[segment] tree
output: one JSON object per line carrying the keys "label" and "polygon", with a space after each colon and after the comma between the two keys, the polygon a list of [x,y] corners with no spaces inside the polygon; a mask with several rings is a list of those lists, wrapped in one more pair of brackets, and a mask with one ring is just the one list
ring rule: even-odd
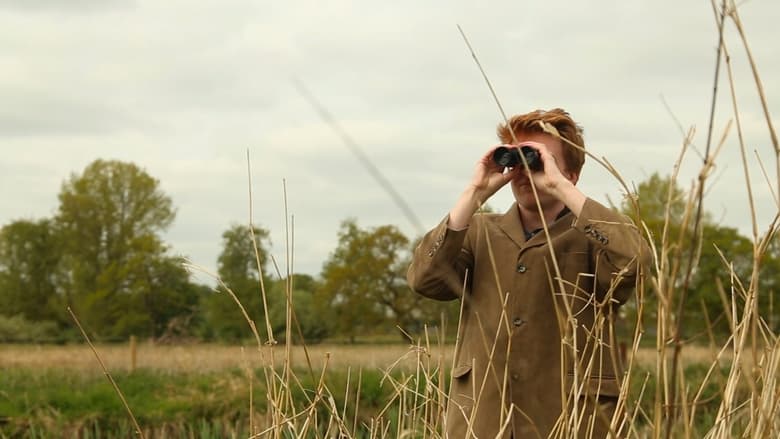
{"label": "tree", "polygon": [[[640,215],[642,220],[649,230],[656,248],[661,249],[664,230],[666,229],[667,242],[676,243],[679,239],[681,222],[686,210],[687,195],[684,190],[672,182],[670,177],[663,177],[654,172],[647,180],[640,182],[637,188],[637,192]],[[622,203],[621,209],[624,214],[634,217],[631,204],[627,200]],[[669,213],[670,223],[665,223],[667,209]],[[688,227],[686,233],[692,233],[692,227]],[[686,236],[683,241],[690,237]]]}
{"label": "tree", "polygon": [[[732,311],[724,309],[724,305],[718,290],[718,285],[716,279],[720,281],[725,291],[729,291],[731,283],[730,265],[737,277],[748,285],[753,263],[753,249],[752,242],[747,238],[739,234],[738,229],[710,224],[704,224],[702,232],[702,244],[701,253],[693,277],[687,304],[693,318],[685,324],[690,330],[706,331],[708,321],[712,325],[711,329],[717,334],[727,334],[731,331],[724,313]],[[702,314],[702,304],[707,313],[706,319]]]}
{"label": "tree", "polygon": [[58,290],[60,270],[59,265],[61,254],[57,233],[52,221],[46,219],[37,221],[18,220],[4,226],[0,231],[0,313],[10,316],[19,315],[30,321],[49,321],[62,323],[64,315],[63,301]]}
{"label": "tree", "polygon": [[[130,270],[126,272],[128,281],[133,283],[128,287],[134,294],[118,295],[116,308],[125,310],[114,324],[113,334],[117,335],[136,334],[153,336],[157,338],[167,333],[171,337],[172,324],[191,318],[196,312],[199,299],[199,290],[190,282],[189,274],[183,267],[181,257],[161,256],[141,263],[129,265]],[[175,336],[187,336],[189,332],[186,328],[175,328]]]}
{"label": "tree", "polygon": [[[680,236],[681,230],[680,226],[686,207],[686,199],[685,192],[671,181],[671,177],[663,177],[657,173],[653,173],[648,179],[639,183],[636,190],[636,199],[638,204],[640,227],[645,226],[649,232],[651,244],[658,254],[659,259],[669,258],[675,251],[680,250],[676,243],[681,242],[686,245],[690,243],[690,235]],[[644,321],[647,325],[647,329],[654,331],[659,305],[657,291],[651,292],[647,290],[641,298],[641,304],[631,300],[623,307],[623,311],[629,313],[629,321],[635,321],[639,305],[643,305],[644,315]],[[632,218],[636,216],[633,206],[627,198],[621,205],[622,213]],[[668,209],[670,221],[666,223]],[[683,259],[678,254],[677,259]]]}
{"label": "tree", "polygon": [[[256,255],[249,226],[233,225],[222,234],[222,250],[218,258],[218,274],[222,281],[237,297],[261,334],[263,333],[265,313],[260,282],[262,269],[264,285],[268,284],[268,279],[265,275],[268,256],[268,231],[260,228],[254,228],[254,235],[258,246]],[[251,332],[244,317],[232,298],[226,292],[209,295],[204,301],[205,323],[209,334],[219,339],[234,340],[251,336]]]}
{"label": "tree", "polygon": [[780,306],[780,242],[775,238],[771,243],[763,260],[759,277],[761,281],[761,293],[758,298],[758,304],[761,315],[774,333],[780,332],[780,312],[777,311]]}
{"label": "tree", "polygon": [[[737,229],[716,224],[709,213],[704,212],[701,222],[701,248],[690,248],[693,241],[693,223],[685,229],[681,228],[689,194],[672,182],[670,177],[662,177],[657,172],[638,185],[637,194],[641,219],[649,231],[659,255],[670,259],[662,276],[666,276],[666,283],[678,291],[682,288],[688,262],[693,252],[694,265],[685,306],[685,326],[689,336],[711,329],[717,334],[726,335],[730,331],[722,299],[718,290],[718,282],[728,291],[732,282],[730,266],[739,279],[747,285],[753,265],[753,246],[751,240],[739,234]],[[770,249],[763,258],[761,270],[761,283],[766,292],[759,295],[759,303],[768,306],[768,297],[777,293],[775,286],[780,275],[778,255]],[[651,321],[656,317],[652,315],[658,308],[658,297],[654,294],[645,294],[644,301],[645,310],[651,312]],[[622,206],[623,214],[632,215],[630,205],[625,201]],[[679,263],[679,269],[675,272],[670,269],[674,259]],[[666,245],[662,246],[662,237],[666,227]],[[669,209],[669,221],[666,222],[666,209]],[[676,309],[675,304],[671,304],[671,311]]]}
{"label": "tree", "polygon": [[410,290],[406,281],[405,274],[410,261],[409,240],[395,226],[387,225],[369,229],[360,229],[355,220],[347,220],[342,223],[337,247],[324,265],[321,276],[323,284],[319,292],[319,302],[327,305],[338,317],[332,321],[334,332],[349,337],[353,342],[356,335],[375,333],[379,330],[387,331],[397,325],[406,330],[417,330],[430,316],[432,305]]}
{"label": "tree", "polygon": [[[281,279],[272,283],[269,293],[269,316],[276,340],[284,340],[288,330],[294,342],[316,343],[321,341],[329,335],[329,327],[328,322],[339,317],[322,304],[317,303],[316,291],[320,288],[320,283],[310,275],[304,274],[294,274],[289,279]],[[287,290],[291,290],[292,311],[289,326],[287,319],[288,304],[287,295]],[[299,340],[302,335],[303,340]]]}
{"label": "tree", "polygon": [[90,329],[103,336],[125,336],[131,333],[154,336],[160,333],[171,316],[191,312],[188,299],[183,301],[176,297],[187,275],[167,253],[168,249],[159,236],[174,221],[175,213],[171,199],[160,189],[158,181],[133,163],[98,160],[88,165],[81,175],[73,175],[63,183],[59,196],[60,205],[56,221],[62,234],[63,264],[68,275],[65,285],[66,298]]}

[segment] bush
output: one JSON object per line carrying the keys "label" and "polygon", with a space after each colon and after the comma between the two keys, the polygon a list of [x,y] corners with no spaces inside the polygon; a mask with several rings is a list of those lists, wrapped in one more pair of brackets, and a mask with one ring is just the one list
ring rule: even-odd
{"label": "bush", "polygon": [[15,342],[49,342],[59,340],[58,332],[58,326],[55,322],[49,321],[43,321],[33,322],[26,319],[20,315],[10,316],[0,315],[0,342],[4,343]]}

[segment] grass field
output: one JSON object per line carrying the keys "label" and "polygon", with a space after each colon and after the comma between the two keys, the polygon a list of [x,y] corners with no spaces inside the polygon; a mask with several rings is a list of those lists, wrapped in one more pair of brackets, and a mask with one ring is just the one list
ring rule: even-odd
{"label": "grass field", "polygon": [[[162,370],[172,372],[207,372],[244,367],[248,363],[253,369],[264,366],[256,347],[250,344],[245,347],[215,344],[169,345],[158,345],[147,343],[138,343],[135,366],[140,369]],[[373,345],[369,344],[343,345],[324,345],[306,346],[313,366],[320,368],[327,358],[330,369],[373,369],[382,370],[392,365],[414,367],[416,348],[408,345],[392,344]],[[0,345],[0,369],[62,369],[103,374],[90,348],[86,345],[66,345],[62,346],[42,345]],[[131,369],[131,350],[127,343],[95,346],[110,371],[125,371]],[[307,364],[304,347],[296,346],[291,349],[293,366],[303,368]],[[453,346],[431,347],[431,356],[450,358]],[[277,357],[282,358],[285,354],[285,347],[277,346],[274,350]]]}
{"label": "grass field", "polygon": [[[136,366],[133,372],[130,345],[96,345],[96,350],[125,396],[146,437],[249,437],[251,417],[256,417],[256,424],[265,424],[272,392],[264,375],[269,358],[278,356],[280,364],[288,352],[284,347],[264,349],[262,354],[254,347],[201,344],[177,346],[138,343],[136,351]],[[134,430],[127,414],[90,348],[85,345],[54,346],[16,345],[0,345],[0,437],[115,437],[128,437]],[[414,372],[420,355],[443,364],[451,354],[451,347],[427,350],[405,345],[319,345],[307,348],[312,367],[310,372],[303,347],[297,346],[289,350],[294,386],[290,393],[291,398],[304,404],[324,381],[343,415],[349,414],[355,423],[368,423],[392,398],[394,381]]]}
{"label": "grass field", "polygon": [[[245,347],[234,345],[208,344],[174,345],[157,345],[149,343],[138,343],[136,357],[136,368],[173,372],[208,372],[240,368],[248,364],[253,368],[263,367],[262,361],[255,347],[249,344]],[[416,362],[416,355],[419,350],[416,346],[397,344],[324,344],[305,347],[314,367],[319,369],[327,359],[330,369],[369,369],[384,370],[388,367],[414,369]],[[43,370],[48,369],[69,370],[102,375],[102,371],[91,350],[87,345],[0,345],[0,370],[17,369]],[[110,371],[119,372],[131,369],[131,350],[128,344],[109,344],[96,346],[98,352]],[[712,363],[717,353],[711,348],[699,346],[687,346],[682,353],[685,364]],[[441,358],[445,366],[451,359],[453,345],[430,347],[430,355],[435,359]],[[649,367],[655,360],[655,349],[641,348],[635,356],[640,365]],[[291,349],[293,366],[304,368],[307,363],[303,346],[296,346]],[[275,350],[278,358],[285,356],[285,347],[277,346]],[[728,354],[722,361],[728,361]]]}
{"label": "grass field", "polygon": [[[138,343],[135,370],[131,371],[131,350],[129,345],[98,345],[96,349],[125,396],[146,437],[247,437],[261,425],[272,423],[268,416],[275,381],[264,379],[264,363],[272,356],[282,359],[288,352],[280,345],[261,354],[256,348],[211,344],[199,344],[176,346]],[[60,346],[1,345],[0,354],[0,437],[119,437],[129,437],[134,430],[125,410],[88,346],[84,345]],[[424,384],[431,399],[430,385],[439,386],[446,373],[436,375],[440,368],[448,370],[453,346],[429,348],[397,344],[326,345],[308,347],[312,368],[310,372],[303,347],[297,346],[289,350],[292,377],[277,382],[295,383],[289,393],[292,405],[308,406],[324,385],[341,418],[350,420],[353,437],[371,437],[372,425],[387,417],[390,424],[397,415],[403,399],[421,393]],[[642,349],[637,353],[630,400],[642,400],[646,411],[651,407],[656,379],[653,375],[654,349]],[[701,383],[716,353],[709,348],[690,346],[683,351],[683,363],[691,386]],[[713,422],[718,404],[718,379],[710,382],[703,393],[711,406],[702,406],[701,422]],[[320,408],[322,418],[331,416],[327,409]],[[420,365],[427,362],[431,365],[421,374]],[[284,368],[279,367],[278,378],[285,376]],[[726,370],[729,360],[724,360],[721,373]],[[643,383],[647,388],[640,394]]]}

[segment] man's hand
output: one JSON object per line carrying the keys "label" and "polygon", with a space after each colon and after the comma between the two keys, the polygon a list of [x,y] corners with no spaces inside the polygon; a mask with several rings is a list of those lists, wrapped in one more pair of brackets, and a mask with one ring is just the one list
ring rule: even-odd
{"label": "man's hand", "polygon": [[492,158],[495,149],[502,145],[495,145],[480,158],[475,167],[471,181],[459,198],[449,215],[448,228],[455,230],[461,230],[467,227],[471,218],[478,208],[501,188],[520,173],[520,165],[505,172],[503,167],[496,164]]}
{"label": "man's hand", "polygon": [[[543,166],[542,170],[530,173],[530,176],[536,186],[552,194],[563,185],[568,185],[576,182],[574,174],[565,175],[557,162],[556,157],[552,154],[544,143],[526,141],[520,146],[529,146],[537,150],[540,156]],[[524,166],[521,164],[517,167],[522,168],[522,172],[526,172]]]}
{"label": "man's hand", "polygon": [[479,199],[483,203],[516,176],[519,169],[514,168],[504,172],[504,167],[496,164],[493,160],[493,155],[495,151],[500,145],[495,145],[484,155],[480,158],[475,167],[470,186]]}
{"label": "man's hand", "polygon": [[[576,188],[576,184],[580,175],[574,172],[568,171],[565,163],[560,163],[544,143],[534,142],[527,141],[521,144],[533,147],[539,152],[543,165],[543,170],[530,173],[530,177],[536,187],[552,195],[565,204],[572,212],[578,218],[586,199],[585,195]],[[524,168],[521,172],[526,172]]]}

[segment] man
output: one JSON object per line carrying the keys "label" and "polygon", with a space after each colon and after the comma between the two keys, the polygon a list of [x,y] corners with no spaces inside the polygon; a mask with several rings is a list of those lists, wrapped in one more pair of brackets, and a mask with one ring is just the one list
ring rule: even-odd
{"label": "man", "polygon": [[[648,265],[650,250],[636,228],[627,219],[584,195],[576,186],[584,160],[582,130],[563,109],[516,115],[497,129],[500,141],[512,148],[529,147],[537,152],[542,168],[533,172],[525,160],[507,170],[493,160],[494,146],[479,159],[471,180],[443,222],[427,233],[415,251],[407,277],[413,291],[437,300],[461,299],[461,315],[445,428],[449,438],[605,437],[618,431],[619,414],[613,419],[620,391],[621,367],[614,338],[613,323],[617,308],[630,296],[639,272]],[[479,206],[506,184],[510,184],[516,202],[503,214],[476,214]]]}

